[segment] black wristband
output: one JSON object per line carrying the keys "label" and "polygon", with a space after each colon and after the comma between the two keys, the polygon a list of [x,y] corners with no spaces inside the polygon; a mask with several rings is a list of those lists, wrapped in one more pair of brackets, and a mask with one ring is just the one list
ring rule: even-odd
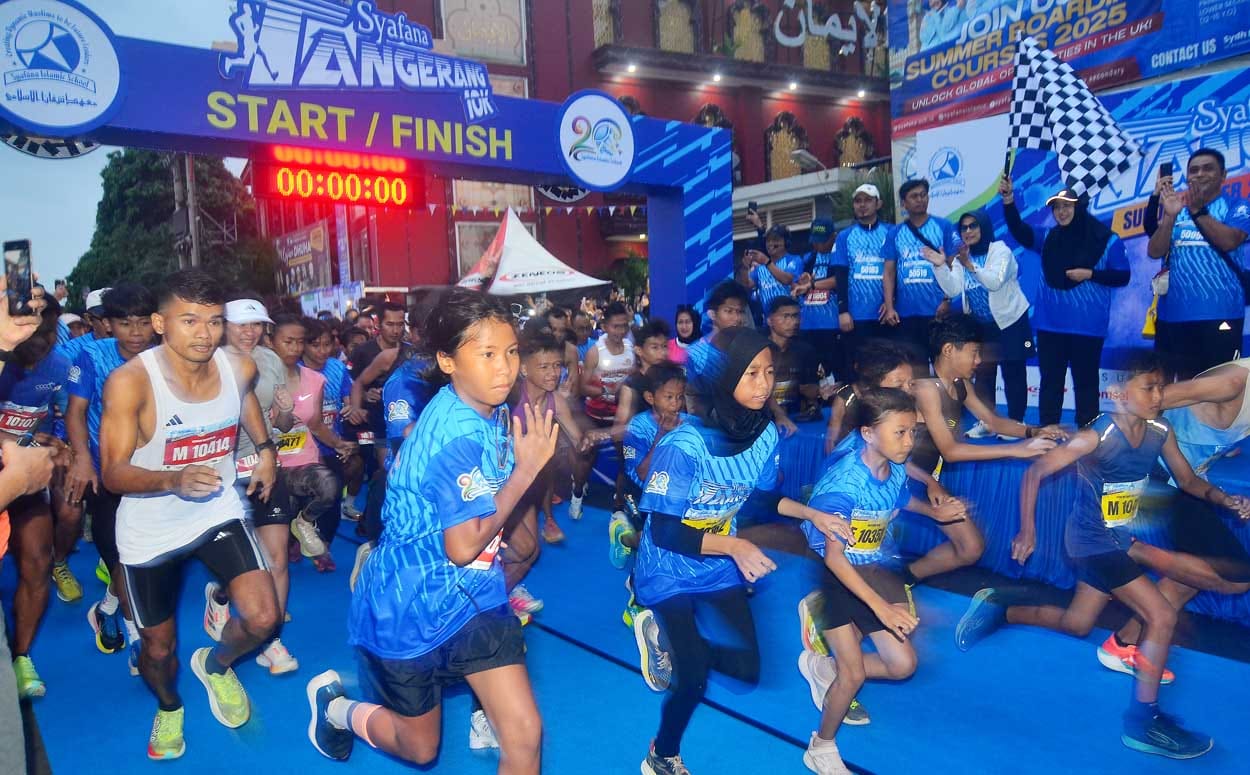
{"label": "black wristband", "polygon": [[1191,219],[1196,221],[1199,218],[1205,216],[1209,216],[1210,214],[1208,206],[1204,206],[1197,211],[1191,211]]}
{"label": "black wristband", "polygon": [[272,439],[268,439],[254,446],[257,452],[269,449],[276,451],[276,444]]}

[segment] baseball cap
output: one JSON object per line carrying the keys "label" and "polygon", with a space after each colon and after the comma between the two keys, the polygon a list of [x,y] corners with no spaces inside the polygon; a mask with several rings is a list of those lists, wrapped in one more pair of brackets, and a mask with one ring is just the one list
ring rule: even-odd
{"label": "baseball cap", "polygon": [[1075,192],[1068,188],[1064,188],[1049,198],[1046,202],[1046,206],[1051,206],[1056,202],[1062,201],[1075,204],[1079,201],[1079,197]]}
{"label": "baseball cap", "polygon": [[103,303],[103,296],[112,288],[103,288],[91,291],[88,295],[86,302],[86,309],[88,313],[98,317],[102,317],[104,312]]}
{"label": "baseball cap", "polygon": [[809,241],[813,243],[822,243],[830,239],[834,234],[835,230],[835,226],[832,220],[825,218],[819,218],[812,222],[809,233]]}
{"label": "baseball cap", "polygon": [[273,324],[273,320],[269,316],[265,307],[261,302],[253,299],[241,299],[228,302],[225,306],[225,315],[228,322],[236,324],[243,324],[261,322]]}
{"label": "baseball cap", "polygon": [[854,190],[852,197],[861,194],[865,194],[874,198],[880,199],[879,189],[873,184],[869,183],[863,183]]}
{"label": "baseball cap", "polygon": [[64,313],[59,316],[59,321],[66,326],[77,323],[82,323],[83,321],[79,315],[72,313]]}

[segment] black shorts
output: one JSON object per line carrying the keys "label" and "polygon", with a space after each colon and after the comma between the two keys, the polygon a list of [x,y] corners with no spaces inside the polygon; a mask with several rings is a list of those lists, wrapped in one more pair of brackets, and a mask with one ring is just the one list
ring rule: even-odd
{"label": "black shorts", "polygon": [[525,665],[525,645],[520,622],[506,606],[477,615],[447,641],[432,651],[414,659],[398,660],[380,658],[363,648],[356,648],[360,666],[359,681],[366,698],[404,717],[420,717],[440,705],[443,688],[459,682],[469,675],[511,665]]}
{"label": "black shorts", "polygon": [[1070,557],[1070,563],[1078,580],[1102,592],[1110,594],[1116,589],[1133,581],[1145,573],[1140,565],[1130,557],[1126,551],[1118,550],[1078,558]]}
{"label": "black shorts", "polygon": [[89,487],[85,490],[84,499],[91,516],[91,524],[92,538],[100,558],[110,571],[116,567],[119,561],[116,537],[116,515],[122,497],[113,493],[100,486],[98,491]]}
{"label": "black shorts", "polygon": [[172,618],[177,608],[182,568],[186,560],[192,557],[199,559],[216,576],[223,586],[247,572],[268,569],[263,552],[249,525],[238,518],[209,529],[189,545],[162,555],[143,565],[122,565],[122,572],[135,623],[140,628],[155,626]]}
{"label": "black shorts", "polygon": [[[821,626],[826,629],[833,629],[853,623],[864,636],[887,629],[871,608],[842,584],[824,564],[820,557],[812,560],[815,567],[817,586],[823,596],[823,607],[819,613]],[[855,567],[867,584],[890,604],[908,602],[903,578],[881,565],[863,565]]]}
{"label": "black shorts", "polygon": [[247,496],[251,511],[250,520],[255,527],[272,526],[270,525],[289,526],[293,516],[290,497],[286,484],[285,471],[279,469],[270,493],[269,501],[261,501],[261,488],[257,488],[252,494]]}

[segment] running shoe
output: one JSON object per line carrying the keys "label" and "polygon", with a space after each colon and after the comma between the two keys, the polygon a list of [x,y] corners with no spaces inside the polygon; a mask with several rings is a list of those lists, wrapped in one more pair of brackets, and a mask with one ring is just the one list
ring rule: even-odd
{"label": "running shoe", "polygon": [[583,500],[589,486],[584,484],[579,494],[575,487],[571,492],[568,514],[571,519],[576,520],[581,520],[583,513]]}
{"label": "running shoe", "polygon": [[[1113,633],[1106,640],[1097,650],[1097,656],[1100,663],[1108,669],[1130,675],[1136,675],[1136,664],[1139,657],[1139,651],[1135,644],[1120,646],[1116,641]],[[1175,676],[1173,672],[1165,667],[1161,679],[1160,684],[1167,685],[1173,683]]]}
{"label": "running shoe", "polygon": [[139,677],[140,671],[141,641],[135,640],[130,643],[128,649],[128,666],[129,672],[132,677]]}
{"label": "running shoe", "polygon": [[609,556],[611,564],[619,570],[623,570],[627,565],[633,550],[623,543],[623,538],[627,535],[634,533],[633,528],[623,513],[617,512],[621,516],[614,514],[609,524]]}
{"label": "running shoe", "polygon": [[292,672],[298,669],[299,663],[289,652],[278,638],[274,638],[256,658],[256,663],[263,668],[267,668],[271,675],[280,675]]}
{"label": "running shoe", "polygon": [[519,621],[522,627],[528,626],[532,620],[531,614],[523,612],[519,612],[514,610],[514,614]]}
{"label": "running shoe", "polygon": [[622,620],[625,625],[630,628],[634,627],[634,622],[637,616],[645,609],[635,603],[631,601],[625,608],[622,613]]}
{"label": "running shoe", "polygon": [[337,566],[332,555],[328,552],[313,558],[313,564],[318,573],[327,573],[337,571]]}
{"label": "running shoe", "polygon": [[871,719],[865,707],[856,699],[853,698],[843,720],[843,725],[856,726],[864,726],[871,723]]}
{"label": "running shoe", "polygon": [[46,695],[46,686],[38,674],[29,656],[19,656],[13,660],[13,664],[18,692],[19,699],[28,699],[42,697]]}
{"label": "running shoe", "polygon": [[107,586],[111,583],[111,574],[107,566],[101,558],[100,558],[95,569],[95,575],[98,580]]}
{"label": "running shoe", "polygon": [[976,439],[990,438],[995,435],[983,421],[979,421],[966,432],[966,437]]}
{"label": "running shoe", "polygon": [[469,747],[472,750],[499,749],[499,745],[496,735],[483,709],[479,709],[470,714]]}
{"label": "running shoe", "polygon": [[661,757],[656,754],[653,744],[641,766],[642,775],[690,775],[690,771],[684,764],[680,755],[669,757]]}
{"label": "running shoe", "polygon": [[156,760],[169,760],[181,757],[185,751],[185,745],[183,733],[184,707],[180,707],[176,710],[170,711],[157,710],[150,735],[147,754],[149,759]]}
{"label": "running shoe", "polygon": [[996,602],[997,592],[992,588],[983,588],[973,597],[968,609],[958,622],[955,634],[956,645],[962,651],[967,651],[978,642],[991,634],[1006,622],[1006,607]]}
{"label": "running shoe", "polygon": [[56,589],[57,596],[61,601],[69,603],[76,602],[82,598],[83,590],[81,585],[65,562],[54,563],[51,573]]}
{"label": "running shoe", "polygon": [[303,557],[313,558],[318,557],[327,553],[327,548],[317,531],[315,524],[304,517],[302,513],[292,520],[290,529],[292,534],[299,543],[300,551]]}
{"label": "running shoe", "polygon": [[207,672],[206,661],[212,657],[210,648],[204,647],[195,651],[191,659],[191,666],[195,675],[205,687],[211,710],[219,722],[229,728],[238,728],[250,719],[250,705],[248,697],[232,668],[227,668],[224,673],[214,674]]}
{"label": "running shoe", "polygon": [[354,592],[357,581],[366,561],[373,550],[374,546],[372,542],[365,542],[360,545],[356,551],[354,564],[349,579],[349,589]]}
{"label": "running shoe", "polygon": [[655,692],[662,692],[667,689],[671,681],[672,668],[670,655],[661,642],[663,636],[659,624],[651,610],[647,609],[634,616],[634,630],[636,643],[639,651],[641,673],[648,687]]}
{"label": "running shoe", "polygon": [[820,775],[851,775],[851,770],[847,768],[841,757],[835,740],[823,740],[813,731],[803,758],[804,763],[808,769]]}
{"label": "running shoe", "polygon": [[836,665],[832,657],[818,655],[810,651],[805,650],[800,652],[798,659],[798,669],[808,684],[813,702],[818,710],[823,710],[825,698],[832,683],[836,680],[837,674]]}
{"label": "running shoe", "polygon": [[1206,735],[1189,731],[1182,727],[1179,719],[1157,710],[1153,715],[1142,719],[1125,716],[1121,741],[1126,747],[1140,752],[1158,755],[1174,759],[1190,759],[1203,755],[1213,748],[1213,740]]}
{"label": "running shoe", "polygon": [[122,634],[119,619],[119,612],[109,615],[104,614],[99,611],[99,602],[91,605],[87,613],[87,619],[93,631],[97,647],[100,652],[106,654],[111,654],[119,652],[125,648],[125,639]]}
{"label": "running shoe", "polygon": [[798,606],[801,640],[804,651],[823,656],[829,656],[829,649],[824,640],[821,625],[817,622],[817,617],[823,606],[823,593],[817,589],[801,599]]}
{"label": "running shoe", "polygon": [[353,505],[353,498],[347,495],[344,490],[344,500],[342,501],[341,514],[342,519],[346,521],[355,522],[359,521],[363,513]]}
{"label": "running shoe", "polygon": [[547,517],[544,522],[542,533],[543,539],[549,544],[557,544],[565,541],[566,537],[562,530],[552,517]]}
{"label": "running shoe", "polygon": [[614,504],[610,519],[614,520],[619,519],[626,519],[627,516],[624,510],[624,506]]}
{"label": "running shoe", "polygon": [[355,736],[352,731],[334,724],[328,717],[328,707],[333,700],[345,697],[340,677],[336,671],[328,670],[312,678],[307,685],[306,692],[310,709],[310,720],[308,728],[308,738],[318,752],[330,759],[342,761],[349,759],[353,748]]}
{"label": "running shoe", "polygon": [[522,613],[533,614],[542,610],[544,605],[542,601],[533,597],[524,585],[518,584],[509,595],[509,603],[513,611]]}
{"label": "running shoe", "polygon": [[219,588],[218,583],[209,581],[204,588],[204,594],[206,602],[203,619],[204,630],[213,641],[220,642],[223,630],[230,617],[229,605],[218,603],[216,598]]}

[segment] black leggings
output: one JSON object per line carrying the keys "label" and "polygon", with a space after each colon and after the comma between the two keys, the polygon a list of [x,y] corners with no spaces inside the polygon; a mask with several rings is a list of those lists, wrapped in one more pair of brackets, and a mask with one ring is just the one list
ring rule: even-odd
{"label": "black leggings", "polygon": [[101,486],[97,491],[87,487],[85,491],[86,504],[91,513],[92,521],[92,537],[99,555],[110,573],[117,567],[119,560],[116,538],[116,517],[121,497],[106,490]]}
{"label": "black leggings", "polygon": [[705,694],[709,672],[713,670],[752,685],[759,683],[760,657],[753,617],[747,602],[745,587],[740,585],[715,592],[678,595],[651,606],[663,634],[667,637],[672,665],[672,677],[668,693],[662,708],[660,726],[654,741],[655,753],[660,756],[678,755],[681,740],[695,709]]}
{"label": "black leggings", "polygon": [[1099,413],[1099,366],[1104,340],[1099,337],[1043,331],[1037,331],[1040,379],[1039,394],[1040,425],[1058,424],[1061,418],[1065,375],[1070,365],[1072,375],[1076,425],[1081,427],[1093,420]]}

